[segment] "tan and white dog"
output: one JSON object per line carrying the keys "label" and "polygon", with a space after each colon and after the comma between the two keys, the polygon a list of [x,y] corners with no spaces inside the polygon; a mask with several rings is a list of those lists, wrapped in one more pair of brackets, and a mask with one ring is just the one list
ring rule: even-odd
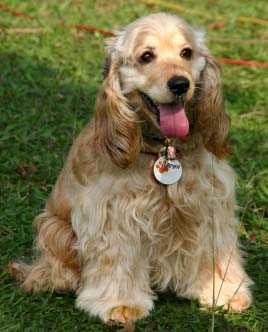
{"label": "tan and white dog", "polygon": [[[223,158],[230,153],[227,141],[229,121],[223,105],[219,67],[205,45],[205,37],[203,32],[193,28],[176,16],[160,13],[138,19],[106,42],[105,79],[96,103],[96,115],[76,139],[43,212],[35,220],[38,232],[34,247],[39,253],[39,258],[30,265],[18,262],[9,263],[9,270],[26,291],[61,290],[69,289],[77,291],[76,305],[90,314],[98,316],[106,322],[133,322],[148,315],[153,306],[154,292],[171,289],[179,296],[197,300],[204,306],[218,305],[241,311],[251,304],[250,281],[242,266],[242,259],[237,240],[238,224],[235,215],[234,171]],[[160,184],[153,175],[153,165],[166,137],[173,138],[173,146],[182,169],[182,176],[176,183],[168,185]],[[213,278],[215,289],[215,296],[213,301]]]}

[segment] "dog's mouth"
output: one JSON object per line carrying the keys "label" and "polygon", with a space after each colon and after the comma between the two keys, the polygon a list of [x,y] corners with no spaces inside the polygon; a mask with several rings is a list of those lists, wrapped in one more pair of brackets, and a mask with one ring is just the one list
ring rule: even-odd
{"label": "dog's mouth", "polygon": [[189,122],[187,117],[185,113],[184,107],[185,105],[184,98],[182,97],[175,101],[171,103],[167,103],[163,104],[159,103],[155,103],[149,96],[141,92],[141,95],[146,106],[151,112],[157,116],[157,120],[160,126],[161,131],[164,136],[176,138],[176,137],[181,138],[185,137],[189,131]]}

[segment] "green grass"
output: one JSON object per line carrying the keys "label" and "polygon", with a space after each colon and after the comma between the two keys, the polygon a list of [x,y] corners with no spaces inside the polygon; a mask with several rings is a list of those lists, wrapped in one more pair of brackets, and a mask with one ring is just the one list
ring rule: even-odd
{"label": "green grass", "polygon": [[[112,2],[107,0],[59,1],[9,0],[8,4],[37,18],[32,20],[14,16],[0,8],[0,28],[42,27],[45,33],[26,35],[20,34],[0,35],[0,149],[1,153],[0,170],[1,174],[0,199],[1,203],[0,226],[1,265],[0,278],[0,331],[9,332],[88,331],[97,332],[113,330],[96,319],[90,318],[74,308],[74,294],[26,294],[17,288],[6,272],[6,263],[17,257],[30,257],[33,235],[31,223],[34,217],[43,206],[57,177],[73,139],[93,115],[94,101],[102,79],[100,69],[103,58],[103,45],[104,37],[97,33],[91,34],[63,28],[57,24],[61,21],[91,25],[107,29],[116,29],[142,15],[164,9],[145,5],[141,2],[117,0]],[[263,332],[268,331],[268,156],[268,69],[252,68],[241,66],[223,65],[224,90],[227,108],[232,118],[232,128],[231,132],[234,154],[229,160],[237,173],[237,201],[241,208],[238,213],[243,219],[241,234],[242,247],[246,253],[246,269],[255,282],[253,289],[254,301],[250,309],[242,313],[217,312],[215,319],[215,331],[234,332],[242,331]],[[191,14],[183,15],[189,22],[208,31],[209,36],[216,37],[249,39],[258,38],[268,39],[267,26],[236,22],[236,16],[256,16],[267,20],[268,1],[209,0],[203,1],[181,0],[179,5],[211,14],[211,19]],[[168,332],[209,331],[211,324],[211,312],[200,308],[196,302],[178,299],[172,294],[161,294],[151,315],[137,324],[136,331]],[[233,43],[229,44],[210,41],[208,46],[216,56],[239,58],[266,62],[268,58],[268,45],[249,45]],[[208,29],[217,14],[226,16],[225,24],[220,29]]]}

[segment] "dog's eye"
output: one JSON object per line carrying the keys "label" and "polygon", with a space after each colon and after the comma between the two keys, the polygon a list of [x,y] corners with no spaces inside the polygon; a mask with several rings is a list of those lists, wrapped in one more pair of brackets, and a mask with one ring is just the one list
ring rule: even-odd
{"label": "dog's eye", "polygon": [[182,50],[180,56],[183,58],[188,60],[191,59],[192,55],[192,50],[190,48],[186,48]]}
{"label": "dog's eye", "polygon": [[153,53],[151,52],[147,51],[141,55],[139,60],[140,60],[141,63],[150,63],[155,57]]}

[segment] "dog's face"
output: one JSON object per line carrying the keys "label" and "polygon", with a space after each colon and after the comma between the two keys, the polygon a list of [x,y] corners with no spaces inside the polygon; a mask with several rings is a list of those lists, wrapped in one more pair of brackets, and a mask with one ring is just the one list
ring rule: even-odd
{"label": "dog's face", "polygon": [[[117,139],[120,135],[125,140],[129,140],[129,144],[121,143],[116,152],[122,155],[123,151],[128,145],[137,147],[135,152],[130,148],[135,156],[139,148],[137,138],[138,132],[133,123],[137,123],[139,119],[137,110],[145,112],[164,137],[173,137],[182,139],[189,134],[189,117],[193,116],[189,113],[197,114],[196,127],[200,132],[203,138],[204,146],[218,156],[223,155],[228,126],[228,117],[224,114],[221,92],[220,70],[205,45],[204,33],[191,27],[187,23],[176,16],[161,13],[150,15],[137,20],[130,24],[121,32],[106,42],[106,72],[103,93],[99,99],[99,103],[102,107],[97,106],[97,120],[99,117],[101,127],[101,114],[98,109],[106,109],[105,116],[111,118],[105,122],[113,121],[113,125],[108,132],[115,134],[118,126]],[[108,145],[107,131],[106,137],[97,143]],[[116,153],[114,149],[112,159]],[[102,132],[105,136],[103,125]],[[195,104],[192,100],[198,100]],[[137,144],[133,145],[133,139]],[[107,104],[109,109],[107,114]],[[110,139],[108,144],[112,144]]]}
{"label": "dog's face", "polygon": [[[120,73],[124,94],[134,90],[138,90],[147,95],[156,103],[165,104],[172,103],[178,99],[182,98],[188,100],[192,98],[196,81],[198,81],[201,72],[205,65],[205,59],[200,53],[195,39],[194,30],[174,16],[169,16],[166,25],[163,19],[168,17],[158,15],[162,22],[157,21],[157,13],[154,17],[154,26],[150,20],[144,19],[129,28],[125,36],[123,43],[127,43],[128,52],[122,54],[123,60],[123,64],[120,69]],[[201,36],[201,32],[198,32],[198,36]]]}
{"label": "dog's face", "polygon": [[205,59],[202,55],[196,39],[202,39],[201,33],[194,30],[183,21],[174,16],[169,16],[161,14],[156,14],[149,17],[137,21],[129,27],[124,35],[117,42],[127,46],[121,48],[128,51],[120,53],[123,63],[119,70],[122,89],[125,95],[138,91],[143,103],[150,112],[155,115],[158,124],[163,135],[170,137],[178,137],[183,138],[188,134],[189,128],[188,118],[185,111],[187,101],[190,101],[194,95],[196,85],[200,79],[200,75],[205,66]]}

